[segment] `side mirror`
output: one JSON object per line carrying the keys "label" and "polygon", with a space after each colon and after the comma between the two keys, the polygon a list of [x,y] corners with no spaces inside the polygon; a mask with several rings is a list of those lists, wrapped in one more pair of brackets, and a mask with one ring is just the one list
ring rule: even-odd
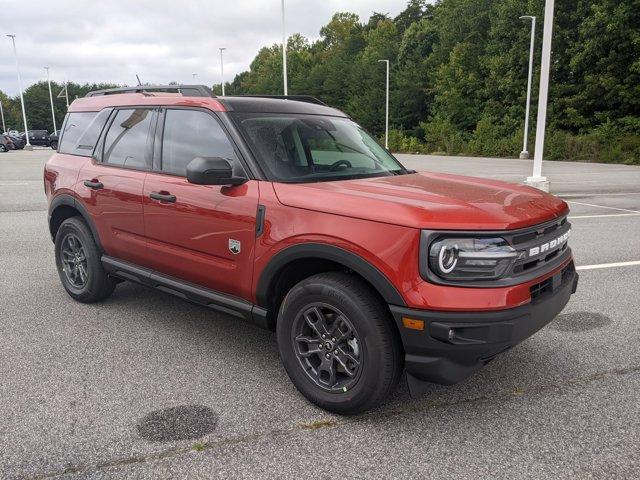
{"label": "side mirror", "polygon": [[239,185],[244,183],[248,180],[244,177],[234,177],[231,161],[218,157],[195,157],[187,166],[187,180],[191,183],[201,185]]}

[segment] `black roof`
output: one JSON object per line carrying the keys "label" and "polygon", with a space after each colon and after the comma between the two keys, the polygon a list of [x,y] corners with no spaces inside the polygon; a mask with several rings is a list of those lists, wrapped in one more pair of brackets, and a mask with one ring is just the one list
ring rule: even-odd
{"label": "black roof", "polygon": [[[346,114],[338,110],[327,106],[312,97],[303,97],[290,96],[286,98],[275,96],[271,97],[251,96],[224,96],[216,99],[223,104],[228,111],[251,113],[291,113],[321,115],[344,117],[348,117]],[[316,100],[313,103],[310,99]]]}

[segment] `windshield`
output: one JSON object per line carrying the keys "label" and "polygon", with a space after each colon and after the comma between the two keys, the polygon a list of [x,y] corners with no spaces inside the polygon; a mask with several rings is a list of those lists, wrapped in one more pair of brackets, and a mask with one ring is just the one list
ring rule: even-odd
{"label": "windshield", "polygon": [[353,121],[345,118],[312,115],[290,114],[234,114],[234,119],[270,178],[276,181],[293,183],[327,181],[403,174],[407,171],[369,135]]}

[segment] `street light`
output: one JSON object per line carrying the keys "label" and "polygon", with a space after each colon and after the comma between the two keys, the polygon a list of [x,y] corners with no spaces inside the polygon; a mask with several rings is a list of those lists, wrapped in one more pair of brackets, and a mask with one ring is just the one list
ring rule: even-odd
{"label": "street light", "polygon": [[25,132],[25,137],[26,143],[24,149],[27,150],[32,150],[32,147],[29,141],[29,139],[27,123],[25,107],[23,95],[21,79],[18,60],[16,47],[15,42],[15,35],[11,34],[8,34],[7,37],[11,38],[13,47],[14,54],[17,73],[18,82],[21,104],[22,113]]}
{"label": "street light", "polygon": [[520,155],[521,159],[529,159],[528,144],[529,120],[532,78],[533,66],[534,49],[535,37],[536,17],[527,15],[519,17],[521,19],[527,19],[531,20],[531,36],[530,45],[529,62],[528,77],[527,90],[526,107],[524,131],[523,149]]}
{"label": "street light", "polygon": [[389,60],[388,59],[384,60],[378,60],[378,62],[386,63],[386,94],[385,107],[386,111],[385,116],[385,148],[389,149],[388,148],[389,124]]}
{"label": "street light", "polygon": [[221,82],[222,96],[225,96],[225,83],[224,79],[223,58],[223,51],[226,50],[226,47],[221,47],[219,48],[220,52],[220,56],[221,76]]}
{"label": "street light", "polygon": [[3,134],[7,132],[6,128],[2,102],[0,100],[0,115],[2,119],[3,130]]}
{"label": "street light", "polygon": [[542,177],[542,163],[544,147],[546,120],[550,66],[554,8],[554,0],[546,0],[545,6],[544,19],[542,53],[541,68],[537,117],[535,147],[535,150],[532,176],[527,178],[525,183],[545,191],[549,191],[549,183],[546,177]]}
{"label": "street light", "polygon": [[284,95],[286,96],[288,95],[287,76],[287,60],[286,49],[287,47],[286,42],[285,19],[285,15],[284,0],[281,0],[282,22],[282,46],[283,68],[283,73]]}
{"label": "street light", "polygon": [[192,77],[195,82],[196,76],[197,78],[197,73],[192,73]]}
{"label": "street light", "polygon": [[44,67],[47,73],[47,80],[49,92],[50,100],[54,130],[54,134],[57,133],[57,129],[55,117],[54,105],[52,95],[50,79],[49,72],[49,67],[47,66],[48,67]]}

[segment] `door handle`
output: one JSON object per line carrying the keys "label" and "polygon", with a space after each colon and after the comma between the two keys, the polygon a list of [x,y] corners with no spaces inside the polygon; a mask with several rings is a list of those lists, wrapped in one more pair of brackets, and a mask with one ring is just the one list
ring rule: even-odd
{"label": "door handle", "polygon": [[176,201],[176,196],[169,193],[151,192],[149,196],[152,199],[165,202],[175,203]]}
{"label": "door handle", "polygon": [[90,180],[85,180],[84,183],[85,186],[92,189],[97,190],[104,188],[104,186],[101,182]]}

